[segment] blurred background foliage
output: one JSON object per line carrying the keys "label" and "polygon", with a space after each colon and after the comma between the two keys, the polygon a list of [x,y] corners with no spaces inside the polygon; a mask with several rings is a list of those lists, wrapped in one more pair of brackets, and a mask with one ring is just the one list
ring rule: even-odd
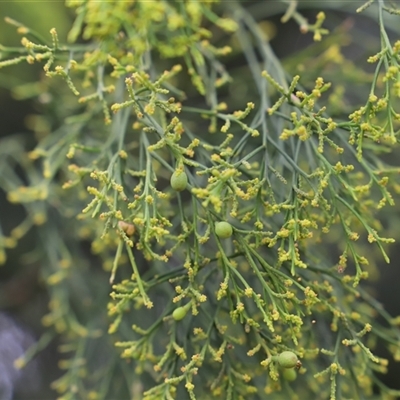
{"label": "blurred background foliage", "polygon": [[[332,32],[323,42],[313,42],[312,35],[300,35],[297,24],[293,21],[282,24],[280,20],[285,8],[283,4],[273,1],[248,2],[247,6],[258,19],[261,28],[271,39],[271,45],[290,75],[301,74],[303,87],[313,88],[315,76],[323,76],[326,81],[341,82],[332,88],[327,101],[330,105],[330,110],[336,110],[337,115],[346,114],[367,97],[373,69],[366,61],[367,57],[374,53],[379,44],[379,34],[377,24],[371,24],[368,14],[354,15],[354,2],[338,1],[328,1],[323,4],[327,17],[324,25]],[[27,147],[33,147],[40,132],[38,118],[44,132],[50,129],[52,120],[40,119],[43,105],[48,105],[49,99],[40,98],[41,83],[34,83],[43,72],[41,65],[30,66],[23,63],[0,71],[0,104],[2,127],[0,131],[0,137],[20,135],[21,139],[27,143]],[[45,287],[38,275],[39,266],[26,268],[22,257],[32,251],[33,231],[22,239],[17,248],[9,250],[7,263],[0,268],[0,308],[14,317],[38,337],[44,332],[40,323],[41,317],[46,313],[48,300]],[[7,16],[21,22],[46,37],[50,29],[56,26],[59,38],[64,42],[73,20],[73,13],[65,7],[64,1],[39,2],[32,0],[21,2],[2,2],[0,12],[0,43],[9,46],[18,46],[20,37],[14,32],[16,28],[2,21]],[[396,261],[400,255],[399,245],[394,245],[389,250],[393,263],[388,266],[382,264],[369,266],[370,274],[376,279],[370,290],[393,316],[400,314],[400,303],[398,299],[398,283],[400,275]],[[59,374],[56,367],[58,356],[56,352],[57,343],[55,339],[39,359],[43,367],[43,381],[37,399],[52,399],[55,394],[48,390],[49,385]],[[0,210],[3,229],[8,231],[23,219],[23,209],[17,205],[11,205],[5,201],[5,194],[0,192]],[[234,106],[235,97],[239,105],[243,98],[250,98],[253,89],[249,76],[249,84],[242,80],[241,86],[230,86],[226,94]],[[398,225],[400,220],[399,207],[384,211],[387,231],[386,235],[399,239]],[[234,53],[226,61],[233,78],[242,74],[247,62],[241,56]],[[313,20],[323,3],[302,0],[300,8],[305,16]],[[389,386],[400,388],[398,380],[399,367],[391,361],[388,375],[382,378]],[[395,18],[388,17],[389,33],[398,38],[399,30]],[[19,394],[16,398],[31,400],[30,394]],[[391,357],[382,349],[376,353],[384,357]],[[26,95],[26,87],[30,87],[31,97]],[[332,236],[332,242],[339,241],[340,237]],[[31,126],[36,126],[36,132],[32,132]],[[395,157],[395,150],[392,155],[382,157]],[[333,242],[331,251],[336,251]],[[23,84],[24,90],[17,90]],[[26,98],[20,98],[22,92]]]}
{"label": "blurred background foliage", "polygon": [[[28,121],[40,112],[37,98],[40,94],[40,84],[36,83],[43,70],[39,65],[31,66],[25,63],[0,70],[0,109],[2,125],[0,132],[0,137],[5,137],[13,135],[20,135],[22,141],[27,141],[33,146],[36,142],[32,132],[27,128],[31,125]],[[4,22],[4,18],[8,17],[20,21],[28,22],[32,29],[46,36],[51,28],[56,26],[62,37],[66,36],[73,20],[73,14],[65,6],[64,1],[44,2],[40,4],[34,0],[28,0],[23,2],[3,2],[0,11],[0,44],[7,46],[20,46],[21,36],[16,34],[16,27]],[[9,208],[10,204],[4,201],[4,193],[0,193],[2,197],[1,208],[1,216],[5,228],[11,229],[15,222],[22,219],[18,211],[18,206]],[[2,277],[12,278],[21,266],[14,257],[11,250],[10,260],[0,271]],[[20,91],[21,87],[30,87],[29,91]],[[18,249],[16,257],[25,251]],[[29,237],[24,246],[29,247]]]}
{"label": "blurred background foliage", "polygon": [[[7,350],[13,344],[6,340],[10,331],[18,339],[18,329],[28,344],[31,333],[37,340],[44,332],[40,321],[47,307],[48,297],[45,289],[39,278],[39,266],[26,265],[21,256],[33,250],[35,232],[33,231],[22,239],[17,248],[9,250],[7,263],[0,268],[0,309],[4,312],[0,322],[0,336],[4,347],[0,352],[3,363],[9,363],[0,371],[5,377],[13,362],[5,356]],[[15,136],[32,148],[36,141],[28,127],[29,120],[40,113],[40,104],[36,101],[41,89],[37,81],[43,70],[39,65],[31,66],[26,63],[0,70],[0,113],[2,124],[0,131],[0,137]],[[60,0],[40,2],[34,0],[2,2],[0,8],[0,43],[5,46],[20,46],[21,36],[16,34],[15,26],[5,23],[4,18],[8,17],[25,23],[45,37],[51,28],[56,25],[61,37],[66,37],[73,20],[73,13],[65,7],[65,2]],[[61,374],[57,370],[57,344],[54,340],[33,366],[25,371],[17,384],[15,399],[53,399],[55,395],[49,384]],[[25,217],[23,208],[16,205],[11,206],[5,199],[5,193],[0,191],[0,212],[3,229],[8,232]],[[30,87],[30,95],[27,99],[25,94],[21,99],[21,87]],[[7,313],[14,321],[5,317]],[[7,394],[0,393],[1,398]]]}

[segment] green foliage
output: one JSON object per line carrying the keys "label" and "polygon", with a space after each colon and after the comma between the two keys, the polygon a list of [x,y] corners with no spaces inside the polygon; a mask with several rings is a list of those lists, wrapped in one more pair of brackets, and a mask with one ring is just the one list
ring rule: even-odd
{"label": "green foliage", "polygon": [[[37,146],[27,154],[19,138],[9,137],[0,145],[0,185],[11,203],[21,203],[26,211],[25,221],[0,238],[0,261],[6,262],[6,247],[12,247],[34,226],[39,238],[33,259],[41,258],[43,276],[50,297],[49,310],[42,323],[63,338],[61,353],[67,353],[59,366],[67,372],[52,385],[62,399],[219,399],[308,398],[360,398],[371,395],[374,384],[383,393],[396,394],[382,384],[375,374],[386,371],[388,361],[373,354],[376,341],[384,341],[396,359],[400,358],[398,319],[390,317],[359,282],[367,277],[378,251],[387,262],[386,244],[394,241],[386,236],[377,212],[386,205],[394,205],[392,194],[400,192],[396,177],[400,170],[380,156],[397,145],[400,115],[395,111],[400,97],[400,42],[391,43],[385,30],[384,11],[395,12],[380,0],[373,5],[380,28],[381,48],[367,60],[377,66],[369,81],[371,88],[368,98],[344,115],[345,93],[320,77],[310,68],[291,78],[273,52],[266,36],[245,3],[207,1],[66,1],[77,16],[65,43],[52,28],[48,40],[35,34],[23,25],[10,20],[24,36],[19,48],[2,47],[1,68],[21,63],[42,64],[46,76],[39,82],[43,111],[28,121],[37,138]],[[313,32],[314,40],[333,45],[324,24],[325,13],[318,13],[315,24],[308,23],[292,2],[282,20],[296,19],[302,33]],[[324,63],[345,64],[338,42],[335,47],[324,47]],[[239,56],[246,58],[247,66],[234,68]],[[92,250],[89,256],[80,244],[89,242]],[[338,258],[330,258],[328,249],[338,252]],[[23,180],[14,170],[23,170]],[[27,85],[14,91],[28,91]],[[385,323],[375,321],[378,314]]]}

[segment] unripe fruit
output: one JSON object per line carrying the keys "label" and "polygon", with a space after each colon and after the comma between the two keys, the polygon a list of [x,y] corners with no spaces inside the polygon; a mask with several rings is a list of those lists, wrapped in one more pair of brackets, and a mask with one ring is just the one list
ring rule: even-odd
{"label": "unripe fruit", "polygon": [[172,314],[173,319],[177,321],[181,320],[186,316],[187,312],[184,308],[185,307],[179,307],[175,309]]}
{"label": "unripe fruit", "polygon": [[191,304],[190,302],[184,306],[178,307],[173,311],[172,316],[175,321],[179,321],[183,319],[186,315],[191,306]]}
{"label": "unripe fruit", "polygon": [[297,377],[297,373],[295,369],[293,368],[286,368],[282,370],[282,376],[285,380],[290,382],[294,381]]}
{"label": "unripe fruit", "polygon": [[284,368],[293,368],[297,366],[299,361],[297,355],[294,353],[290,351],[283,351],[283,352],[279,354],[277,360],[279,365]]}
{"label": "unripe fruit", "polygon": [[233,229],[230,223],[223,221],[219,222],[218,221],[215,225],[215,232],[218,237],[222,239],[229,238],[231,235],[232,237]]}
{"label": "unripe fruit", "polygon": [[181,191],[185,190],[187,186],[188,180],[187,174],[182,170],[177,169],[172,175],[170,179],[170,183],[172,188],[177,191]]}
{"label": "unripe fruit", "polygon": [[119,221],[118,224],[119,228],[121,228],[129,238],[131,236],[135,233],[135,227],[133,224],[125,222],[126,221]]}

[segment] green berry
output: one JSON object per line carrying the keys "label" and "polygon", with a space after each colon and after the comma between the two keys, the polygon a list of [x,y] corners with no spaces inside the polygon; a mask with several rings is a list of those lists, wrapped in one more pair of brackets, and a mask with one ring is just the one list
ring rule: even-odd
{"label": "green berry", "polygon": [[170,179],[170,183],[172,188],[177,191],[181,191],[185,190],[187,186],[188,180],[187,174],[182,170],[177,169],[172,175]]}
{"label": "green berry", "polygon": [[178,307],[173,311],[172,316],[174,320],[179,321],[183,319],[186,315],[187,313],[187,309],[186,311],[185,307]]}
{"label": "green berry", "polygon": [[290,351],[283,351],[283,352],[279,354],[277,360],[280,366],[284,368],[293,368],[297,366],[299,361],[297,355],[294,353]]}
{"label": "green berry", "polygon": [[218,221],[215,225],[215,232],[218,237],[222,239],[229,238],[232,234],[233,233],[233,229],[230,223],[223,221],[219,222]]}
{"label": "green berry", "polygon": [[178,307],[173,311],[172,316],[174,320],[179,321],[183,319],[184,318],[191,307],[191,301],[184,306]]}
{"label": "green berry", "polygon": [[294,381],[297,377],[297,373],[295,369],[293,368],[286,368],[282,370],[282,375],[283,379],[284,379],[290,382]]}

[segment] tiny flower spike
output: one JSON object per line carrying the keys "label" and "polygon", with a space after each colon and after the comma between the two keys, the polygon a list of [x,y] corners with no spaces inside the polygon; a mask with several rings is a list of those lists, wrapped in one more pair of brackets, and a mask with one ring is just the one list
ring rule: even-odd
{"label": "tiny flower spike", "polygon": [[[144,400],[324,399],[399,398],[400,391],[385,387],[381,375],[392,368],[391,358],[400,359],[400,318],[389,314],[364,285],[369,276],[376,279],[382,262],[389,262],[390,244],[399,237],[398,218],[400,160],[396,157],[400,127],[400,42],[388,35],[385,23],[400,27],[400,13],[389,0],[348,2],[349,19],[323,1],[314,3],[322,10],[303,16],[304,2],[280,0],[274,2],[228,1],[98,1],[66,0],[76,17],[67,36],[56,24],[49,32],[39,33],[25,21],[5,20],[20,36],[16,46],[0,45],[0,68],[14,67],[15,79],[0,79],[0,84],[10,89],[13,100],[36,101],[29,115],[20,110],[27,133],[7,134],[0,144],[0,236],[0,259],[11,279],[2,283],[3,304],[18,305],[38,286],[46,301],[36,302],[45,333],[32,347],[20,350],[14,367],[21,368],[51,341],[59,343],[59,366],[63,373],[51,386],[59,400],[139,399]],[[295,39],[300,32],[314,43],[287,56],[283,65],[271,46],[271,22],[286,7],[281,23],[291,21],[285,33]],[[358,29],[349,29],[349,21],[357,25],[360,21],[349,14],[367,10],[364,17],[378,38],[368,43],[368,71],[348,58],[348,43],[358,52]],[[9,378],[0,372],[0,397],[12,398],[18,381]],[[28,288],[15,297],[8,287],[15,280]],[[377,342],[390,351],[387,361],[375,354]],[[21,74],[18,64],[35,65],[32,74]],[[40,285],[28,287],[35,279],[22,279],[27,273],[40,277]],[[333,27],[328,33],[325,20]],[[283,39],[278,31],[276,43]]]}

